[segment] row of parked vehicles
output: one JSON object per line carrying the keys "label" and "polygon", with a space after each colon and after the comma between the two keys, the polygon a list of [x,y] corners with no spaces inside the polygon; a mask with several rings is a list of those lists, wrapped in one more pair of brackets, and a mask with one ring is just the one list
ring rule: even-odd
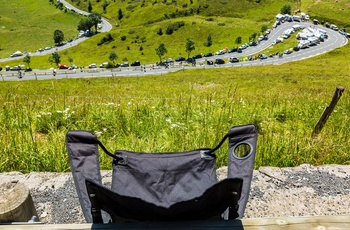
{"label": "row of parked vehicles", "polygon": [[[26,68],[24,65],[20,65],[11,67],[9,66],[5,66],[4,70],[6,71],[21,71],[23,70],[24,72],[28,72],[33,70],[29,67]],[[3,69],[0,65],[0,71],[2,71]]]}

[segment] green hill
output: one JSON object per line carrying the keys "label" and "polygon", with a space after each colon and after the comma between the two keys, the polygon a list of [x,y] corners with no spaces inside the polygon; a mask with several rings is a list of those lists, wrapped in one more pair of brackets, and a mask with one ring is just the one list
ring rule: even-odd
{"label": "green hill", "polygon": [[[60,52],[62,63],[68,63],[68,56],[72,57],[77,66],[86,66],[91,63],[101,63],[107,61],[111,51],[115,51],[118,55],[118,62],[139,60],[143,63],[154,63],[160,59],[156,54],[155,49],[160,43],[164,43],[168,51],[165,57],[187,56],[185,49],[186,38],[194,39],[196,48],[191,55],[198,53],[214,52],[225,47],[237,46],[234,42],[237,37],[241,36],[244,43],[254,32],[259,34],[263,25],[272,26],[275,16],[285,4],[291,5],[292,11],[299,8],[315,17],[334,23],[341,27],[346,27],[350,17],[348,5],[344,2],[322,1],[315,3],[311,1],[302,1],[252,0],[163,0],[159,1],[155,0],[150,1],[146,0],[99,0],[91,1],[92,11],[100,13],[112,23],[113,28],[110,33],[115,40],[107,44],[97,45],[106,34],[104,33],[98,34],[92,37],[85,42],[71,49]],[[56,0],[51,3],[47,0],[29,1],[12,0],[10,4],[5,4],[0,10],[0,57],[7,57],[12,53],[18,50],[30,52],[49,46],[53,46],[53,33],[57,28],[63,31],[66,39],[75,37],[78,33],[77,28],[78,22],[84,17],[69,10],[57,8]],[[31,64],[32,68],[49,68],[48,56],[32,57]],[[69,0],[70,3],[83,10],[88,11],[88,0]],[[166,34],[167,28],[177,22],[183,22],[184,26],[175,31],[170,35]],[[203,46],[209,34],[214,42],[210,47]],[[23,64],[20,60],[3,64],[14,65]],[[161,29],[163,33],[161,36],[156,33]],[[102,5],[106,5],[105,10]],[[125,40],[120,39],[124,36]]]}

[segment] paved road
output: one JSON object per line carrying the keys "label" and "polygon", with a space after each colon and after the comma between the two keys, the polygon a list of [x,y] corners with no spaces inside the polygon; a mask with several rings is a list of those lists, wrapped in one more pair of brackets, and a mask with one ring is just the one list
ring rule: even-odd
{"label": "paved road", "polygon": [[[321,28],[327,31],[328,39],[315,46],[300,50],[291,54],[285,55],[281,58],[275,57],[262,60],[246,61],[235,63],[228,63],[221,65],[202,65],[198,64],[195,66],[181,65],[177,63],[169,68],[159,67],[152,68],[152,64],[146,65],[146,71],[142,71],[140,67],[132,67],[113,69],[114,70],[96,68],[98,69],[68,70],[58,70],[54,77],[51,70],[39,70],[24,74],[23,78],[19,79],[17,72],[6,71],[2,71],[2,80],[24,80],[60,78],[74,78],[93,77],[97,76],[101,77],[106,76],[141,76],[159,74],[165,74],[169,72],[182,71],[195,68],[208,68],[250,66],[259,65],[278,64],[305,59],[319,55],[345,45],[348,40],[347,38],[336,31],[320,26],[315,26],[310,23],[304,22],[297,23],[295,22],[287,22],[282,24],[272,30],[267,41],[262,41],[258,46],[245,48],[242,53],[235,53],[220,55],[216,55],[206,59],[209,60],[214,60],[217,58],[222,58],[227,60],[230,56],[240,57],[259,54],[264,52],[286,29],[292,28],[293,25],[298,24],[306,27],[311,26],[317,28]],[[205,58],[197,59],[197,63],[205,63]]]}

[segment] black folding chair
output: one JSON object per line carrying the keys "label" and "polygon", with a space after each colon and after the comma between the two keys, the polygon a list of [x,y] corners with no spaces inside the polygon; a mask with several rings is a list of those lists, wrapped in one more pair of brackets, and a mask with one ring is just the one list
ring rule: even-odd
{"label": "black folding chair", "polygon": [[[205,148],[182,152],[148,153],[133,152],[124,150],[117,150],[113,154],[108,151],[93,133],[81,130],[69,131],[66,136],[66,143],[72,172],[79,199],[87,223],[116,223],[122,221],[179,221],[213,219],[234,219],[243,217],[250,190],[255,158],[258,131],[254,125],[233,126],[215,148]],[[228,140],[228,174],[226,179],[218,182],[216,172],[216,158],[215,151],[220,148],[227,138]],[[111,189],[103,186],[101,177],[98,150],[99,146],[112,159],[113,169]]]}

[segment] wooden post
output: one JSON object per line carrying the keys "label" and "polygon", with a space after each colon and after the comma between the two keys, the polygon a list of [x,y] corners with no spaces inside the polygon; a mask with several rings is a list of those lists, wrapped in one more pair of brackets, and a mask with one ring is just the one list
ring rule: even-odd
{"label": "wooden post", "polygon": [[7,183],[0,184],[0,222],[27,222],[34,216],[38,216],[29,190],[24,184],[15,182],[9,182]]}
{"label": "wooden post", "polygon": [[327,121],[330,115],[334,109],[337,103],[341,97],[343,92],[344,92],[344,88],[340,86],[338,86],[334,94],[331,102],[329,106],[326,107],[316,125],[313,131],[312,136],[312,137],[316,137],[320,132]]}

